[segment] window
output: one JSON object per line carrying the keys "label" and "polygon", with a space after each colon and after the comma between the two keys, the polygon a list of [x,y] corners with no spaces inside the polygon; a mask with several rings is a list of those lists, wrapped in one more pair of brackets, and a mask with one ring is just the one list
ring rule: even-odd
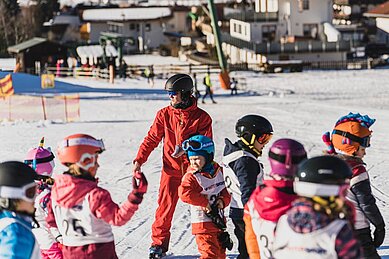
{"label": "window", "polygon": [[318,34],[318,25],[316,24],[303,24],[303,34],[305,37],[309,37],[313,39],[316,39]]}
{"label": "window", "polygon": [[240,23],[238,26],[238,33],[241,34],[242,32],[242,26]]}
{"label": "window", "polygon": [[256,11],[259,12],[265,13],[266,12],[278,12],[278,0],[257,0],[256,3]]}
{"label": "window", "polygon": [[298,0],[298,4],[299,12],[301,12],[305,10],[309,10],[309,0]]}
{"label": "window", "polygon": [[237,25],[235,22],[233,25],[233,32],[237,32]]}
{"label": "window", "polygon": [[136,31],[139,32],[140,30],[140,25],[138,24],[136,24]]}
{"label": "window", "polygon": [[135,24],[134,23],[130,23],[129,26],[130,31],[131,30],[135,30]]}
{"label": "window", "polygon": [[265,42],[270,42],[275,40],[276,32],[276,25],[263,25],[262,28],[262,41]]}
{"label": "window", "polygon": [[147,23],[146,25],[145,23],[145,31],[149,32],[150,30],[151,32],[151,24]]}
{"label": "window", "polygon": [[113,24],[109,24],[109,29],[108,27],[109,32],[113,32],[118,33],[119,31],[119,26]]}

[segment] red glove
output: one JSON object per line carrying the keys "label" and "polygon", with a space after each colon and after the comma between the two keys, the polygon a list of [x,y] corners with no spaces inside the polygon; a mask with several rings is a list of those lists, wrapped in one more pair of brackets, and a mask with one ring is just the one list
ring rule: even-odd
{"label": "red glove", "polygon": [[133,181],[132,186],[133,184],[133,189],[128,198],[130,202],[134,203],[135,204],[139,204],[141,203],[143,199],[143,195],[147,192],[147,188],[148,184],[147,180],[143,173],[136,172],[133,177]]}
{"label": "red glove", "polygon": [[143,195],[143,194],[147,192],[148,183],[146,178],[144,174],[142,173],[136,172],[133,178],[133,193],[135,190],[135,192]]}

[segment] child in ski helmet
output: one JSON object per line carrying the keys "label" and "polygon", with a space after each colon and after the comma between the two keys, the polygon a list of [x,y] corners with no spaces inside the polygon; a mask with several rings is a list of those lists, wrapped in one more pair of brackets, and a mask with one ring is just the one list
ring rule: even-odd
{"label": "child in ski helmet", "polygon": [[147,180],[143,174],[139,173],[133,177],[133,190],[128,196],[126,201],[120,206],[113,201],[108,191],[98,186],[96,175],[99,166],[98,161],[98,155],[105,150],[103,141],[86,134],[75,134],[66,137],[58,146],[57,155],[62,164],[69,168],[67,171],[57,177],[52,189],[51,200],[49,204],[49,214],[47,220],[49,225],[58,227],[63,236],[63,252],[64,258],[117,258],[111,225],[119,226],[123,225],[129,221],[137,210],[147,190]]}
{"label": "child in ski helmet", "polygon": [[262,150],[272,137],[273,128],[271,123],[267,119],[262,116],[253,114],[244,116],[237,121],[235,128],[236,134],[239,139],[233,144],[229,139],[225,139],[225,144],[223,156],[223,170],[226,184],[228,191],[232,194],[232,198],[229,213],[229,217],[231,218],[235,228],[234,232],[237,237],[238,241],[239,258],[248,258],[245,240],[245,224],[243,220],[244,206],[257,186],[262,183],[263,177],[263,167],[258,158],[262,154]]}
{"label": "child in ski helmet", "polygon": [[36,185],[34,181],[37,176],[35,172],[32,168],[21,162],[15,161],[0,162],[0,258],[29,258],[36,259],[40,258],[39,251],[39,246],[31,230],[34,213],[34,202],[36,195]]}
{"label": "child in ski helmet", "polygon": [[[374,124],[375,120],[366,115],[362,116],[360,113],[351,113],[341,117],[336,123],[332,133],[326,132],[323,136],[323,140],[327,145],[328,148],[327,153],[335,155],[344,160],[349,165],[352,170],[352,176],[350,184],[350,189],[347,195],[347,199],[354,204],[356,213],[354,226],[355,230],[355,234],[361,244],[363,249],[363,253],[366,258],[380,258],[376,250],[383,242],[385,237],[385,225],[384,220],[372,194],[370,180],[363,159],[366,153],[366,148],[370,147],[370,141],[372,133],[370,127]],[[375,225],[374,237],[371,236],[370,224]]]}
{"label": "child in ski helmet", "polygon": [[229,205],[231,197],[226,188],[224,182],[222,169],[217,163],[213,161],[214,155],[214,142],[209,138],[202,135],[195,135],[183,142],[182,147],[186,152],[190,162],[190,166],[183,178],[181,184],[178,189],[179,196],[182,201],[191,205],[192,234],[196,235],[196,242],[202,259],[207,258],[226,258],[225,247],[226,249],[226,241],[229,241],[229,236],[226,237],[226,232],[219,228],[207,214],[215,212],[221,216],[221,220],[225,222],[223,214],[223,209]]}
{"label": "child in ski helmet", "polygon": [[246,204],[245,211],[244,220],[246,224],[246,229],[245,233],[247,249],[251,259],[260,258],[264,259],[268,258],[272,258],[272,253],[271,249],[274,237],[274,229],[278,219],[291,207],[291,203],[297,198],[293,190],[293,181],[298,169],[298,165],[308,157],[303,145],[299,142],[293,139],[283,138],[274,142],[270,148],[268,155],[271,168],[270,173],[266,175],[262,186],[257,187]]}
{"label": "child in ski helmet", "polygon": [[57,228],[49,228],[46,223],[46,217],[48,213],[47,206],[48,202],[51,198],[51,188],[54,182],[55,181],[51,178],[55,164],[54,163],[54,156],[50,149],[51,148],[44,148],[44,138],[42,138],[38,147],[30,149],[27,154],[24,163],[32,167],[38,175],[39,182],[38,180],[37,196],[35,200],[35,218],[38,224],[32,230],[39,244],[41,251],[41,256],[43,259],[48,258],[52,258],[59,259],[63,258],[59,243],[62,241],[62,237]]}
{"label": "child in ski helmet", "polygon": [[299,197],[293,202],[290,210],[284,215],[280,217],[277,223],[275,233],[272,249],[272,256],[277,259],[292,258],[319,258],[323,259],[342,258],[360,258],[361,254],[360,246],[357,240],[353,235],[353,230],[347,218],[348,209],[345,206],[345,200],[344,196],[349,184],[349,179],[352,173],[347,164],[339,158],[332,156],[321,156],[311,158],[303,162],[299,167],[294,183],[294,190]]}

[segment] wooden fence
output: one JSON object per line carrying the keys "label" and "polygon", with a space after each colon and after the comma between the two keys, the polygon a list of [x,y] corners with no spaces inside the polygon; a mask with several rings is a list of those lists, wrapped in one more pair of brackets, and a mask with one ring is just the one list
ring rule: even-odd
{"label": "wooden fence", "polygon": [[[130,78],[145,77],[145,70],[151,68],[153,72],[154,76],[161,78],[167,78],[172,75],[178,73],[195,74],[216,73],[220,73],[221,70],[217,64],[196,65],[192,64],[169,64],[165,65],[154,65],[150,66],[140,65],[128,65],[125,73],[125,78]],[[332,61],[304,62],[303,65],[304,70],[337,70],[360,69],[369,69],[375,67],[378,61],[373,59],[362,59],[358,60]],[[62,67],[60,68],[52,67],[48,67],[46,73],[53,74],[57,77],[70,77],[68,76],[79,78],[96,78],[105,80],[109,80],[110,76],[109,69],[105,68],[86,67],[68,68]],[[229,64],[229,71],[252,71],[259,72],[263,71],[263,64],[257,63],[242,63],[238,64]],[[124,77],[123,69],[116,68],[114,77]]]}

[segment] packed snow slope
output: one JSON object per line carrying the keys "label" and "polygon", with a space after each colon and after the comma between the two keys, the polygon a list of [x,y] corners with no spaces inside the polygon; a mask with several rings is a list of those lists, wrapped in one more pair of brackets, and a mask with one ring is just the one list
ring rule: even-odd
{"label": "packed snow slope", "polygon": [[[327,71],[263,75],[246,72],[233,73],[240,82],[246,81],[246,88],[236,96],[230,96],[228,91],[221,90],[214,74],[215,99],[218,103],[213,105],[208,98],[205,104],[198,104],[213,117],[214,139],[216,143],[216,160],[220,162],[225,138],[235,139],[234,126],[237,119],[243,115],[251,113],[261,114],[270,120],[275,130],[272,142],[282,137],[293,138],[302,142],[308,151],[310,157],[322,154],[325,147],[320,138],[325,131],[330,131],[339,117],[351,111],[369,115],[378,120],[372,127],[373,132],[372,145],[367,151],[366,161],[377,202],[386,220],[389,220],[389,142],[388,138],[389,120],[389,72],[382,70],[345,71]],[[131,190],[131,163],[135,156],[138,148],[153,121],[156,111],[169,103],[168,95],[162,90],[166,79],[156,79],[155,88],[149,88],[145,79],[129,79],[125,81],[118,80],[113,85],[103,81],[67,78],[63,78],[54,93],[80,92],[81,118],[79,122],[65,124],[57,121],[4,121],[0,123],[0,133],[2,137],[1,161],[13,159],[22,160],[28,149],[37,145],[43,135],[46,139],[46,145],[55,149],[57,143],[65,136],[75,133],[87,133],[104,140],[107,149],[99,158],[100,167],[98,174],[100,185],[109,190],[116,202],[123,202]],[[149,190],[139,210],[125,226],[114,228],[115,239],[117,252],[120,258],[147,258],[152,224],[157,201],[161,164],[161,144],[149,158],[143,169],[149,181]],[[196,258],[198,254],[194,238],[191,233],[189,209],[187,205],[179,202],[174,219],[168,258]],[[22,81],[25,75],[16,75],[21,80],[15,86],[16,93],[41,95],[48,92],[33,85],[31,80]],[[379,252],[385,258],[389,258],[389,233]],[[270,171],[267,159],[268,145],[261,160],[265,166],[265,171]],[[64,168],[56,159],[56,174],[63,172]],[[235,258],[237,254],[236,244],[233,251],[228,253],[229,258]],[[199,89],[203,91],[202,77],[198,76]],[[232,223],[229,223],[229,232],[233,235]]]}

